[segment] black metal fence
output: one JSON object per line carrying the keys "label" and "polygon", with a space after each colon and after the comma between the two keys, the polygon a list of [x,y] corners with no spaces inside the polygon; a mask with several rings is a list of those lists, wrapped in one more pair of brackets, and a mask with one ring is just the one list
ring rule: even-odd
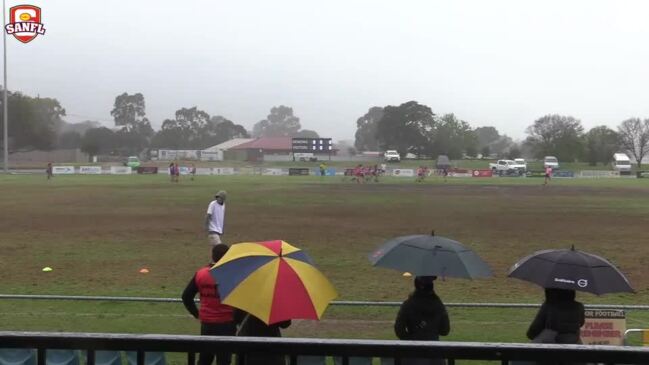
{"label": "black metal fence", "polygon": [[343,365],[348,365],[350,357],[369,357],[392,358],[397,365],[405,358],[446,358],[449,365],[454,365],[456,360],[489,360],[507,364],[512,361],[603,363],[608,364],[649,364],[649,348],[638,347],[537,344],[399,341],[288,338],[215,337],[179,335],[141,335],[94,333],[5,332],[0,332],[0,348],[36,348],[38,365],[45,365],[46,353],[47,349],[61,349],[86,350],[87,365],[95,365],[95,351],[137,351],[137,365],[145,365],[145,352],[174,352],[187,354],[187,363],[193,365],[196,353],[226,351],[238,354],[261,353],[271,355],[286,355],[292,365],[298,364],[298,356],[331,356],[340,357]]}

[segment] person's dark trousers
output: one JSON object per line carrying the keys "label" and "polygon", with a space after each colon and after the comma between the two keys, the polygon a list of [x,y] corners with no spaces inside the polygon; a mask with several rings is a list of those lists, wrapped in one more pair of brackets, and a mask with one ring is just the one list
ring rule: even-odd
{"label": "person's dark trousers", "polygon": [[[234,322],[228,322],[226,323],[201,323],[201,335],[212,336],[236,336],[236,326]],[[216,352],[217,365],[230,365],[232,353],[227,352]],[[201,365],[210,365],[214,359],[215,353],[200,353],[198,364]]]}

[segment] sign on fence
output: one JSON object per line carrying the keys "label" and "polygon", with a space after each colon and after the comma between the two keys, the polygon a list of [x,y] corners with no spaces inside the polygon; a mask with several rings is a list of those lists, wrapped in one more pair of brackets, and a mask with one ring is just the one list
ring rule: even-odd
{"label": "sign on fence", "polygon": [[619,178],[620,174],[619,171],[597,170],[584,170],[580,172],[580,177],[585,178]]}
{"label": "sign on fence", "polygon": [[477,169],[472,171],[474,172],[472,173],[473,177],[479,178],[488,177],[492,177],[493,175],[493,171],[490,169]]}
{"label": "sign on fence", "polygon": [[584,344],[593,345],[613,345],[620,346],[624,344],[624,333],[626,330],[626,325],[625,312],[622,310],[594,310],[585,310],[585,321],[584,325],[581,329],[581,338]]}
{"label": "sign on fence", "polygon": [[264,168],[261,174],[263,175],[278,176],[283,174],[282,169],[280,168]]}
{"label": "sign on fence", "polygon": [[212,169],[210,168],[197,168],[196,171],[196,175],[211,175],[212,173]]}
{"label": "sign on fence", "polygon": [[413,177],[414,175],[414,170],[412,169],[393,169],[392,171],[392,175],[395,176],[409,177]]}
{"label": "sign on fence", "polygon": [[80,166],[79,171],[80,174],[101,174],[102,172],[102,167],[100,166]]}
{"label": "sign on fence", "polygon": [[289,175],[292,176],[304,176],[309,175],[309,169],[307,168],[289,168]]}
{"label": "sign on fence", "polygon": [[553,172],[552,177],[563,178],[572,178],[574,177],[574,173],[573,171],[563,170],[557,170]]}
{"label": "sign on fence", "polygon": [[220,167],[218,168],[212,168],[212,174],[215,175],[234,175],[234,168],[228,167]]}
{"label": "sign on fence", "polygon": [[111,166],[110,169],[110,173],[113,174],[131,174],[132,172],[132,168],[129,166]]}
{"label": "sign on fence", "polygon": [[454,168],[452,168],[448,170],[448,176],[455,177],[471,177],[472,175],[472,170],[466,169]]}
{"label": "sign on fence", "polygon": [[75,172],[74,166],[53,166],[53,168],[52,170],[53,174],[74,174]]}
{"label": "sign on fence", "polygon": [[158,172],[158,167],[154,166],[141,166],[137,168],[137,173],[140,174],[157,174]]}

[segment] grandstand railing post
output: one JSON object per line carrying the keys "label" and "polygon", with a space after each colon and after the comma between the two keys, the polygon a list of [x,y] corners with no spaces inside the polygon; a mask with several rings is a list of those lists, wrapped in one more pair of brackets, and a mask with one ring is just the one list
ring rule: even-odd
{"label": "grandstand railing post", "polygon": [[44,348],[38,348],[37,351],[37,364],[40,365],[45,365],[46,363],[46,349]]}
{"label": "grandstand railing post", "polygon": [[91,349],[87,350],[86,360],[86,364],[89,365],[95,365],[95,351]]}

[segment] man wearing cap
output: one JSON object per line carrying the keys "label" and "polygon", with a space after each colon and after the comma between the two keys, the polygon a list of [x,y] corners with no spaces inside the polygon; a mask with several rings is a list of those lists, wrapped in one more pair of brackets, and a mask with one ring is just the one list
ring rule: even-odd
{"label": "man wearing cap", "polygon": [[220,191],[216,193],[214,201],[211,201],[207,209],[205,224],[208,234],[208,240],[211,245],[214,246],[222,243],[221,238],[223,233],[225,208],[226,191]]}

